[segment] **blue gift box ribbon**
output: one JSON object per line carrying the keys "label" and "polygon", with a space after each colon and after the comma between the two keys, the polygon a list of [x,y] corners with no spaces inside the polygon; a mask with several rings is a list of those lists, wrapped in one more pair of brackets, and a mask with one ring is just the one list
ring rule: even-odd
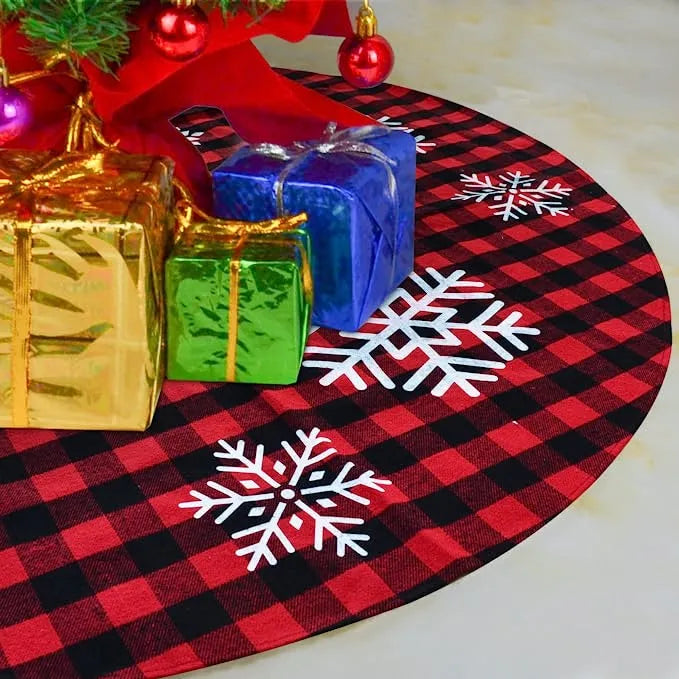
{"label": "blue gift box ribbon", "polygon": [[[393,168],[398,164],[384,153],[364,140],[384,131],[384,126],[374,125],[350,128],[337,131],[337,123],[329,123],[321,139],[309,141],[299,141],[288,147],[269,143],[256,144],[250,149],[254,152],[276,160],[284,161],[288,163],[276,178],[274,185],[278,217],[285,216],[284,194],[285,184],[289,177],[313,154],[327,155],[336,153],[371,157],[382,164],[387,174],[388,179],[389,197],[398,224],[399,201],[397,180]],[[395,243],[389,243],[395,249]]]}

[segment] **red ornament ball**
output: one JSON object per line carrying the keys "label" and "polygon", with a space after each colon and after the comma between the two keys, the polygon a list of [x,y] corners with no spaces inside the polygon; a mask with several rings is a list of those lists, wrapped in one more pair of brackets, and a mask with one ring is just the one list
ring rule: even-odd
{"label": "red ornament ball", "polygon": [[340,47],[338,55],[338,64],[340,72],[346,81],[351,85],[359,89],[368,89],[376,87],[384,83],[392,71],[395,61],[394,52],[389,42],[380,35],[363,38],[355,35],[347,38]]}
{"label": "red ornament ball", "polygon": [[152,41],[156,48],[166,57],[178,61],[190,60],[203,52],[206,48],[209,36],[209,21],[204,11],[197,6],[179,7],[168,5],[161,8],[152,18],[149,27]]}

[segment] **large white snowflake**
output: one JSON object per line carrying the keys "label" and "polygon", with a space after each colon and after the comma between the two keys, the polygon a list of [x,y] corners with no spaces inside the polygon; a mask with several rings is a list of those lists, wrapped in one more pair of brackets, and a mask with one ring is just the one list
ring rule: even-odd
{"label": "large white snowflake", "polygon": [[304,449],[298,454],[293,446],[284,440],[281,445],[288,458],[287,464],[281,460],[271,463],[266,461],[263,444],[257,445],[253,459],[247,456],[245,441],[241,440],[234,446],[223,440],[217,442],[222,449],[214,453],[215,458],[227,460],[229,464],[217,466],[217,470],[237,479],[245,492],[236,491],[216,481],[208,481],[207,485],[215,494],[214,498],[196,490],[189,491],[194,500],[180,503],[179,508],[195,509],[194,518],[199,519],[214,509],[218,510],[214,523],[221,524],[241,509],[248,509],[247,516],[253,518],[264,517],[261,523],[233,532],[231,536],[234,540],[256,538],[236,551],[236,555],[249,557],[248,570],[254,571],[262,559],[274,566],[278,560],[274,551],[277,542],[288,554],[296,551],[289,529],[297,531],[310,519],[314,527],[314,548],[319,551],[323,550],[326,534],[335,541],[337,556],[344,557],[348,548],[364,557],[368,553],[361,544],[369,541],[370,535],[348,531],[345,527],[363,525],[364,519],[344,516],[324,515],[321,511],[338,507],[333,497],[342,497],[357,504],[367,506],[371,501],[366,497],[367,491],[384,492],[384,487],[392,484],[387,480],[375,478],[373,471],[366,471],[358,475],[354,473],[354,462],[346,462],[341,470],[331,479],[325,469],[311,469],[337,452],[335,448],[329,447],[330,439],[321,436],[319,428],[314,428],[308,435],[302,430],[295,432]]}
{"label": "large white snowflake", "polygon": [[436,147],[436,143],[432,142],[426,141],[426,136],[422,134],[414,134],[415,129],[403,124],[402,122],[393,120],[388,116],[383,116],[378,119],[378,122],[394,130],[402,131],[407,133],[413,135],[416,142],[416,149],[418,154],[426,154],[430,150]]}
{"label": "large white snowflake", "polygon": [[465,187],[462,192],[455,195],[451,200],[470,201],[487,204],[489,209],[497,216],[501,216],[504,222],[528,215],[529,210],[533,210],[537,215],[565,216],[569,214],[569,209],[562,200],[571,194],[572,189],[564,187],[559,183],[552,184],[546,179],[536,185],[536,179],[517,171],[500,175],[496,180],[487,175],[482,177],[475,173],[461,175],[461,182]]}
{"label": "large white snowflake", "polygon": [[[398,288],[359,332],[341,332],[340,336],[361,342],[361,346],[331,347],[314,344],[313,336],[306,349],[306,356],[324,356],[328,358],[311,358],[304,361],[304,366],[328,370],[319,382],[325,387],[344,377],[348,378],[356,389],[365,390],[367,385],[359,370],[366,370],[386,389],[395,389],[396,385],[375,359],[385,352],[399,362],[416,355],[420,359],[419,366],[403,386],[404,391],[415,391],[430,375],[438,373],[441,377],[430,392],[439,398],[455,385],[470,396],[477,397],[481,394],[473,382],[496,382],[498,378],[493,371],[502,369],[514,358],[513,350],[526,351],[530,349],[521,337],[539,335],[538,328],[518,326],[523,314],[515,310],[502,320],[497,316],[504,306],[492,293],[482,291],[485,283],[464,279],[465,272],[459,269],[446,277],[433,268],[427,268],[432,284],[414,272],[410,277],[422,291],[416,298],[404,288]],[[489,300],[482,310],[463,320],[459,319],[461,309],[453,303],[474,300]],[[469,340],[482,345],[494,359],[488,360],[469,355]],[[405,342],[399,349],[394,342],[405,336]]]}

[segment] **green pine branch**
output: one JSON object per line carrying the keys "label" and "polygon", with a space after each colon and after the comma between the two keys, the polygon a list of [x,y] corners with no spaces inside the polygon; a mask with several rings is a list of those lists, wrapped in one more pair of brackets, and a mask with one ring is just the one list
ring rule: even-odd
{"label": "green pine branch", "polygon": [[[41,59],[47,59],[56,53],[63,54],[69,61],[74,71],[78,70],[79,60],[88,59],[103,71],[110,72],[118,66],[129,51],[130,43],[129,34],[134,28],[130,21],[130,15],[144,0],[0,0],[0,22],[19,16],[22,31],[32,43],[32,52]],[[226,19],[242,10],[249,11],[255,21],[272,11],[281,10],[288,0],[207,0],[202,6],[209,10],[220,10]]]}
{"label": "green pine branch", "polygon": [[129,50],[130,41],[129,34],[133,27],[128,20],[129,13],[139,4],[140,0],[37,0],[26,4],[21,20],[22,31],[34,43],[33,52],[38,56],[44,58],[56,52],[63,52],[76,69],[79,59],[89,59],[104,71],[110,71],[112,67],[118,65]]}
{"label": "green pine branch", "polygon": [[253,17],[257,17],[272,11],[282,10],[288,0],[213,0],[215,5],[221,10],[224,16],[233,15],[243,8],[247,9]]}
{"label": "green pine branch", "polygon": [[0,14],[5,15],[12,15],[21,11],[27,6],[29,0],[0,0]]}
{"label": "green pine branch", "polygon": [[0,0],[0,23],[4,23],[13,18],[26,7],[28,0]]}

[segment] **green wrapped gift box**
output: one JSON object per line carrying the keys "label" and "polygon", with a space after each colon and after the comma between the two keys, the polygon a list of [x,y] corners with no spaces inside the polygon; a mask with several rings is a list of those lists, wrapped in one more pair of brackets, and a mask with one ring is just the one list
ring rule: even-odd
{"label": "green wrapped gift box", "polygon": [[269,384],[291,384],[297,381],[308,333],[312,302],[312,286],[309,263],[310,243],[308,233],[297,228],[307,220],[305,214],[262,223],[222,222],[214,221],[193,225],[180,236],[165,267],[165,281],[168,328],[168,378],[175,380]]}

